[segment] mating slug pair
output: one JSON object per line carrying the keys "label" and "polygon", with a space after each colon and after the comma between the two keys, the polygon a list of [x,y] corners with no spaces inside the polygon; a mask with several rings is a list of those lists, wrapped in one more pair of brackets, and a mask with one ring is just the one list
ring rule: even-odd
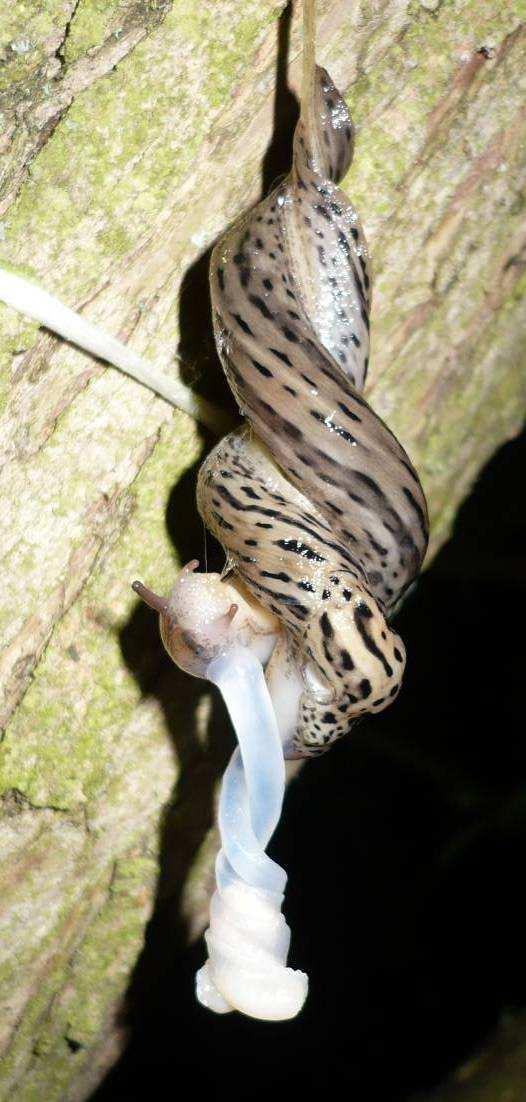
{"label": "mating slug pair", "polygon": [[[356,212],[338,186],[353,158],[353,128],[345,103],[326,71],[314,65],[314,4],[306,0],[302,102],[289,176],[248,215],[243,215],[213,250],[210,272],[214,331],[219,355],[246,424],[217,445],[200,469],[197,498],[200,514],[227,552],[225,576],[195,574],[195,562],[182,572],[168,601],[135,584],[136,592],[160,611],[162,639],[174,660],[189,672],[211,679],[221,688],[240,741],[223,781],[219,814],[222,843],[206,941],[210,957],[196,979],[199,1000],[218,1013],[235,1008],[256,1017],[280,1019],[297,1015],[307,994],[307,976],[286,966],[290,933],[281,914],[284,874],[264,853],[283,798],[282,758],[320,755],[365,713],[383,710],[398,693],[405,664],[404,645],[387,618],[421,566],[428,539],[427,507],[418,476],[401,445],[361,396],[368,368],[371,283],[366,242]],[[265,677],[257,681],[252,660],[266,665]]]}
{"label": "mating slug pair", "polygon": [[[301,1008],[307,991],[307,977],[285,966],[290,934],[280,911],[286,876],[263,852],[279,818],[284,787],[284,758],[320,755],[364,714],[385,709],[399,691],[405,663],[404,644],[388,623],[391,612],[421,567],[428,539],[427,508],[419,478],[403,448],[361,395],[368,369],[371,280],[366,241],[356,212],[338,185],[353,160],[353,128],[346,105],[327,72],[314,64],[314,0],[304,0],[304,69],[300,117],[294,137],[291,172],[266,199],[234,225],[215,247],[211,263],[213,323],[219,355],[245,423],[216,446],[200,469],[197,506],[206,524],[226,549],[227,563],[223,576],[196,573],[195,561],[181,572],[169,599],[157,596],[137,581],[133,588],[160,613],[162,639],[174,660],[190,673],[216,681],[227,703],[240,744],[224,777],[219,816],[222,843],[207,941],[210,959],[197,977],[199,1000],[220,1013],[234,1008],[263,1019],[292,1017]],[[26,311],[75,341],[96,351],[181,405],[181,393],[141,364],[142,376],[128,350],[93,330],[67,329],[73,313],[53,314],[29,299],[0,272],[0,296]]]}
{"label": "mating slug pair", "polygon": [[398,441],[361,396],[368,368],[371,285],[367,247],[357,213],[337,185],[353,159],[353,130],[347,107],[326,71],[315,66],[306,42],[305,78],[289,176],[248,215],[244,215],[215,247],[211,263],[213,322],[218,352],[246,425],[220,442],[200,469],[197,504],[204,521],[226,550],[231,603],[247,592],[274,619],[280,654],[271,657],[266,674],[270,686],[286,672],[296,694],[295,712],[282,732],[289,756],[317,755],[350,729],[358,716],[385,708],[398,693],[405,664],[404,644],[388,623],[388,616],[421,567],[429,533],[425,499],[416,471]]}

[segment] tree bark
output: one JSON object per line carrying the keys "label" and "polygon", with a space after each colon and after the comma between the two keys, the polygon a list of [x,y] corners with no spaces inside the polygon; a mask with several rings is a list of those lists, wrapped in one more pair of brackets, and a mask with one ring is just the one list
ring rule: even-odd
{"label": "tree bark", "polygon": [[[215,784],[230,750],[223,717],[207,687],[178,674],[163,657],[153,616],[139,608],[129,586],[135,576],[168,591],[179,563],[202,553],[203,538],[193,502],[194,470],[208,442],[198,426],[153,395],[0,305],[2,586],[1,717],[5,733],[0,752],[2,941],[0,1050],[4,1053],[0,1098],[84,1099],[116,1056],[123,1036],[116,1019],[157,894],[172,900],[178,945],[197,935],[205,922],[214,847],[213,804]],[[292,101],[282,82],[288,28],[283,0],[49,0],[28,16],[27,4],[13,0],[3,21],[0,47],[1,263],[34,279],[171,371],[179,349],[186,378],[209,396],[225,399],[210,336],[206,274],[208,249],[225,226],[259,197],[263,186],[288,169]],[[348,97],[358,128],[356,159],[345,185],[363,218],[375,269],[370,400],[403,442],[422,476],[432,519],[431,557],[447,538],[459,505],[495,447],[518,432],[526,402],[520,359],[524,345],[524,166],[520,149],[526,138],[523,59],[526,19],[524,0],[378,0],[319,0],[318,58]],[[290,28],[290,83],[297,87],[301,30],[298,10]]]}

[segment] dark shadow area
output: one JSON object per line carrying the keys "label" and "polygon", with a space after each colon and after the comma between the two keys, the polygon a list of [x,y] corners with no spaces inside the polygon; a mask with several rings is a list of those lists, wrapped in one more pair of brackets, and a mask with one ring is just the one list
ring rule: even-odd
{"label": "dark shadow area", "polygon": [[403,1102],[416,1090],[436,1082],[488,1034],[504,1009],[526,1005],[526,967],[522,942],[526,916],[521,887],[526,849],[526,745],[523,716],[523,635],[526,577],[518,558],[525,534],[522,491],[526,468],[525,437],[505,446],[491,461],[458,516],[453,536],[406,604],[396,621],[410,655],[404,690],[391,710],[359,727],[355,736],[306,766],[288,791],[283,818],[272,844],[272,854],[289,872],[286,913],[293,932],[292,963],[310,973],[310,995],[299,1019],[277,1025],[254,1022],[235,1014],[219,1017],[199,1008],[193,995],[193,977],[204,956],[202,942],[179,956],[147,985],[148,998],[134,1006],[132,1038],[127,1053],[93,1097],[93,1102],[161,1096],[188,1078],[212,1098],[224,1092],[239,1102],[283,1088],[309,1100],[330,1089],[361,1101]]}
{"label": "dark shadow area", "polygon": [[293,134],[299,115],[299,104],[296,97],[289,88],[287,75],[292,14],[292,3],[289,2],[278,20],[278,43],[275,84],[272,138],[262,162],[262,197],[268,194],[281,178],[287,174],[291,167]]}

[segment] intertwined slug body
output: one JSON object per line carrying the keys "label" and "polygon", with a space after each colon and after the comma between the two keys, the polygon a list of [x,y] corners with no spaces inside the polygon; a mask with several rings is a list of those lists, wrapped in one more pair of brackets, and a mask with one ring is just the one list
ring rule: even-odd
{"label": "intertwined slug body", "polygon": [[[420,568],[428,544],[427,506],[418,477],[402,446],[361,396],[368,368],[371,280],[366,241],[356,212],[338,185],[352,162],[354,134],[347,107],[328,74],[314,63],[314,0],[305,0],[304,75],[300,118],[296,129],[290,174],[256,209],[241,217],[215,247],[211,264],[213,321],[218,351],[246,425],[220,442],[201,469],[197,501],[205,522],[226,549],[232,602],[250,595],[267,614],[269,633],[277,638],[265,675],[278,710],[286,756],[316,755],[350,729],[358,716],[383,709],[397,694],[404,668],[405,648],[386,620]],[[216,428],[218,413],[116,340],[25,279],[0,269],[0,298],[124,370]],[[170,615],[177,621],[176,599]],[[286,697],[286,721],[280,713]]]}
{"label": "intertwined slug body", "polygon": [[206,524],[225,547],[229,566],[255,598],[285,626],[287,643],[279,649],[279,660],[300,671],[301,683],[296,724],[289,741],[291,755],[318,754],[347,731],[361,714],[386,708],[399,690],[405,662],[404,644],[388,625],[387,617],[420,568],[428,542],[427,504],[416,472],[399,442],[361,396],[368,366],[371,283],[366,242],[356,212],[337,185],[348,169],[353,155],[353,130],[347,107],[325,70],[311,64],[307,70],[290,174],[257,208],[241,218],[215,248],[211,264],[213,318],[217,347],[232,390],[248,425],[222,440],[201,468],[197,502]]}
{"label": "intertwined slug body", "polygon": [[181,572],[169,599],[157,597],[139,584],[137,591],[161,613],[161,631],[168,651],[182,668],[216,682],[229,710],[239,743],[222,782],[218,817],[222,846],[216,865],[216,884],[205,938],[209,957],[195,978],[198,1001],[220,1014],[236,1009],[255,1017],[277,1020],[295,1017],[307,996],[307,975],[286,965],[290,934],[282,913],[284,874],[265,852],[284,793],[283,758],[320,755],[365,713],[381,711],[397,696],[404,670],[406,650],[387,620],[422,564],[428,537],[427,508],[419,479],[403,448],[362,396],[368,365],[371,282],[366,241],[356,213],[338,185],[353,159],[353,130],[347,107],[325,70],[314,66],[313,0],[305,0],[304,84],[291,173],[256,209],[240,218],[214,249],[210,266],[214,332],[221,361],[246,424],[218,444],[200,469],[197,502],[204,521],[225,548],[227,561],[223,576],[195,574],[195,562]]}
{"label": "intertwined slug body", "polygon": [[[281,1020],[296,1016],[307,997],[307,975],[287,965],[290,931],[281,910],[287,875],[265,852],[280,815],[285,785],[284,757],[319,755],[365,713],[380,711],[397,695],[404,669],[406,651],[387,620],[423,562],[428,536],[427,508],[419,479],[403,448],[362,396],[368,366],[371,281],[366,243],[356,212],[338,186],[353,160],[353,129],[345,103],[325,70],[314,66],[314,0],[304,0],[304,81],[290,174],[257,208],[240,219],[214,249],[211,265],[213,321],[219,355],[246,424],[220,442],[200,469],[197,500],[204,520],[226,549],[227,565],[223,575],[197,573],[195,560],[181,571],[169,597],[160,597],[137,581],[133,587],[159,613],[162,638],[173,660],[192,675],[207,678],[220,689],[239,741],[223,778],[218,815],[221,843],[206,939],[208,958],[196,977],[197,999],[219,1014],[235,1009],[257,1018]],[[0,269],[0,298],[126,372],[217,429],[219,413],[115,339],[24,278]]]}

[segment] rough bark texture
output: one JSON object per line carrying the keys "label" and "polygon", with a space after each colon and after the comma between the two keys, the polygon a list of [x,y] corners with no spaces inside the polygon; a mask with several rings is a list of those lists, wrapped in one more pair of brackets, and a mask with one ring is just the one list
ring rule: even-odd
{"label": "rough bark texture", "polygon": [[[0,1044],[4,1054],[0,1098],[84,1099],[118,1051],[121,1033],[114,1017],[141,948],[144,929],[159,890],[175,901],[179,939],[194,936],[205,920],[213,846],[212,807],[215,781],[228,752],[224,721],[207,689],[173,672],[162,657],[152,616],[138,610],[129,583],[137,576],[167,589],[181,560],[202,552],[202,533],[192,505],[192,471],[206,444],[197,426],[139,387],[0,306],[2,599],[1,603],[2,753]],[[170,369],[177,347],[203,390],[219,386],[219,369],[209,348],[204,252],[227,224],[261,194],[261,164],[269,184],[275,158],[263,159],[272,134],[279,0],[15,0],[2,9],[0,53],[0,262],[30,276]],[[370,399],[401,439],[422,474],[432,519],[432,555],[447,537],[457,509],[492,450],[518,430],[526,403],[520,357],[524,344],[524,58],[525,0],[319,0],[319,58],[347,94],[359,128],[356,161],[346,185],[363,217],[376,269]],[[297,78],[300,29],[296,12],[290,32],[291,81]]]}

